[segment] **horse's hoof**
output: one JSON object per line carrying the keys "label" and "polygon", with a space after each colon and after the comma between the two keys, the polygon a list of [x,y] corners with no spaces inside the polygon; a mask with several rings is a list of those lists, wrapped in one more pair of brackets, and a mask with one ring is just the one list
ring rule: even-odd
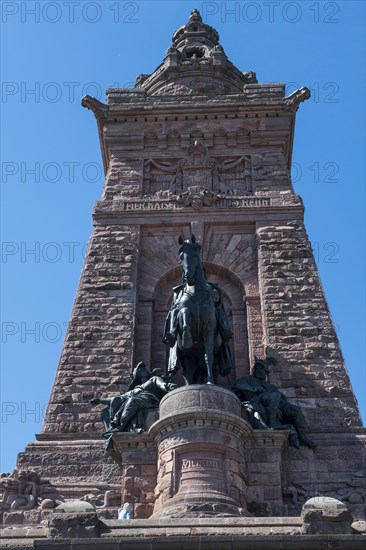
{"label": "horse's hoof", "polygon": [[211,381],[207,381],[206,385],[212,385],[215,384]]}

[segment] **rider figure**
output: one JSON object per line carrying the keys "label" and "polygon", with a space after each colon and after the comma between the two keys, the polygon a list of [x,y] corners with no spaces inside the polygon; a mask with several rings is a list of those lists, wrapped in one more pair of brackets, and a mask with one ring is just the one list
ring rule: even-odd
{"label": "rider figure", "polygon": [[200,247],[192,233],[191,239],[184,241],[181,235],[178,240],[180,246],[179,255],[183,278],[182,284],[174,288],[172,304],[165,323],[163,340],[170,348],[168,367],[168,373],[175,374],[182,367],[185,384],[202,383],[206,380],[208,384],[217,383],[218,375],[225,376],[233,369],[233,363],[230,352],[229,341],[232,335],[224,309],[222,292],[215,284],[208,281],[200,257]]}
{"label": "rider figure", "polygon": [[[171,347],[174,347],[177,338],[178,326],[179,303],[184,291],[184,285],[180,285],[173,288],[173,297],[172,304],[167,316],[164,329],[164,335],[163,342],[167,344]],[[209,291],[215,305],[216,316],[220,335],[223,342],[227,342],[233,335],[225,312],[222,293],[220,289],[213,283],[209,281],[206,281],[208,291]]]}

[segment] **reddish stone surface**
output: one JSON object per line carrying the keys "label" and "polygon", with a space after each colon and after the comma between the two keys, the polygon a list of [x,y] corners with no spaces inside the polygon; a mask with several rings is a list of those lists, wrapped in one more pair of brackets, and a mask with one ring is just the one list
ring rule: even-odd
{"label": "reddish stone surface", "polygon": [[154,437],[158,447],[158,475],[155,496],[154,517],[201,517],[213,515],[229,515],[233,516],[246,515],[246,467],[245,440],[250,431],[241,418],[241,406],[239,400],[230,392],[217,386],[199,385],[180,388],[167,395],[161,403],[159,420],[151,427],[150,432]]}
{"label": "reddish stone surface", "polygon": [[[246,507],[255,515],[298,515],[305,500],[315,495],[331,496],[348,502],[355,517],[362,518],[365,495],[364,450],[365,435],[304,226],[302,198],[294,194],[289,174],[295,118],[299,103],[309,96],[304,87],[285,98],[284,84],[259,84],[253,73],[241,73],[229,63],[209,28],[199,24],[206,50],[203,56],[191,56],[180,37],[158,70],[145,80],[140,78],[136,89],[108,89],[106,105],[90,97],[84,98],[83,105],[93,111],[98,122],[106,177],[102,199],[96,203],[93,214],[94,227],[42,432],[18,457],[17,469],[26,469],[39,475],[42,483],[35,488],[39,499],[42,484],[50,483],[52,500],[86,499],[97,504],[99,517],[116,517],[119,504],[128,500],[133,504],[135,517],[145,518],[151,514],[156,501],[171,490],[168,472],[163,476],[157,462],[158,447],[148,435],[121,434],[117,453],[105,454],[101,439],[100,407],[92,408],[87,403],[92,396],[113,396],[127,390],[131,369],[141,359],[152,368],[165,366],[168,351],[161,341],[164,319],[171,300],[171,288],[182,280],[177,255],[177,235],[189,237],[192,228],[202,244],[202,259],[209,278],[223,289],[225,305],[234,333],[231,346],[236,368],[230,379],[219,380],[226,388],[237,377],[249,374],[254,355],[271,354],[279,360],[270,378],[294,403],[301,405],[309,425],[309,436],[319,444],[316,450],[289,448],[277,432],[253,432],[244,451],[231,448],[230,467],[234,476],[245,480]],[[38,500],[32,510],[3,511],[6,523],[29,524],[45,520],[51,511],[41,509]]]}

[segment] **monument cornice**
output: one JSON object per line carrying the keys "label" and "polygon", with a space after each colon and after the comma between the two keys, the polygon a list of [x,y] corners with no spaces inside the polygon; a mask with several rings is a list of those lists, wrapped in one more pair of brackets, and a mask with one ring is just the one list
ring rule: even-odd
{"label": "monument cornice", "polygon": [[[118,200],[112,201],[97,201],[93,214],[93,220],[96,225],[105,225],[119,223],[126,223],[127,219],[134,223],[139,223],[137,220],[144,218],[143,224],[154,224],[161,219],[161,214],[163,211],[165,216],[171,214],[175,222],[176,221],[185,219],[187,215],[199,216],[204,219],[206,218],[211,221],[218,216],[220,221],[229,220],[238,210],[246,214],[245,219],[255,221],[261,220],[265,221],[269,219],[280,220],[291,214],[292,218],[303,220],[304,208],[302,204],[279,206],[272,205],[270,198],[254,197],[246,197],[234,199],[231,197],[223,200],[237,202],[236,206],[230,208],[226,206],[218,207],[213,206],[203,207],[198,210],[189,206],[180,206],[175,200],[146,200],[138,199],[122,201]],[[238,204],[241,200],[248,201],[248,206]],[[258,202],[256,204],[249,205],[249,200]],[[266,205],[264,203],[268,201]]]}
{"label": "monument cornice", "polygon": [[98,433],[94,432],[81,432],[77,433],[69,432],[42,432],[44,433],[35,434],[36,441],[40,443],[47,442],[51,443],[53,442],[56,444],[58,440],[62,440],[64,442],[70,442],[70,444],[77,444],[86,445],[91,443],[99,446],[103,446],[103,444]]}
{"label": "monument cornice", "polygon": [[148,96],[140,93],[136,94],[135,89],[121,89],[107,90],[107,99],[113,99],[104,104],[89,96],[85,96],[82,100],[82,106],[92,110],[96,117],[106,119],[115,117],[117,113],[124,114],[140,112],[144,115],[146,110],[166,110],[170,113],[181,109],[201,107],[208,112],[212,111],[212,106],[221,107],[227,111],[237,111],[238,106],[245,108],[261,108],[265,110],[276,108],[281,111],[290,112],[298,107],[300,102],[311,96],[306,94],[307,88],[301,88],[286,98],[282,92],[284,85],[280,84],[280,89],[268,86],[262,92],[258,89],[259,85],[248,85],[258,88],[254,90],[247,90],[239,94],[231,94],[214,96],[202,94],[180,95]]}
{"label": "monument cornice", "polygon": [[[173,434],[179,434],[181,429],[204,425],[206,429],[219,429],[229,432],[239,433],[245,440],[251,436],[253,431],[248,422],[236,415],[221,411],[206,409],[208,410],[195,411],[193,419],[192,412],[186,411],[173,413],[155,422],[149,429],[149,434],[160,442],[160,440]],[[177,446],[182,445],[178,441]]]}
{"label": "monument cornice", "polygon": [[288,96],[284,94],[284,84],[274,84],[247,84],[242,93],[232,94],[224,94],[217,96],[212,96],[205,94],[175,95],[149,96],[141,90],[133,88],[115,88],[106,90],[107,100],[106,104],[91,96],[84,96],[81,102],[82,106],[92,111],[97,118],[113,118],[118,112],[122,114],[130,112],[140,111],[144,114],[147,109],[175,111],[192,105],[195,109],[198,105],[212,112],[212,106],[221,107],[226,111],[237,110],[238,104],[245,108],[258,107],[265,109],[276,107],[280,110],[290,111],[298,108],[299,104],[310,98],[310,90],[305,87],[300,88]]}
{"label": "monument cornice", "polygon": [[[206,120],[205,117],[222,114],[225,120],[232,113],[235,119],[256,119],[267,118],[270,111],[273,115],[289,118],[290,125],[288,130],[262,130],[254,136],[260,139],[264,136],[268,139],[285,139],[287,165],[291,166],[294,128],[296,112],[300,103],[310,97],[310,91],[304,86],[285,98],[284,94],[284,84],[249,84],[245,86],[242,94],[228,94],[224,96],[195,95],[148,96],[143,89],[113,89],[107,90],[107,105],[89,96],[85,96],[82,100],[82,106],[92,110],[97,120],[99,136],[105,172],[108,170],[110,155],[109,147],[111,142],[118,142],[120,137],[105,136],[105,126],[111,123],[126,122],[129,116],[134,117],[134,122],[146,123],[148,111],[149,116],[158,120],[149,120],[149,122],[161,122],[165,121],[165,115],[171,115],[193,116],[192,120]],[[134,139],[138,141],[136,148],[140,150],[144,148],[142,137],[137,135]],[[123,117],[125,121],[118,121],[118,117]],[[163,121],[159,117],[164,117]]]}

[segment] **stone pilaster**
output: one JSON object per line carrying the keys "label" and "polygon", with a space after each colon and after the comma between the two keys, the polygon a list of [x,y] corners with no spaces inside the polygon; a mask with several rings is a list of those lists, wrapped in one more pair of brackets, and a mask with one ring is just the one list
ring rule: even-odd
{"label": "stone pilaster", "polygon": [[[142,434],[132,433],[117,433],[113,435],[113,445],[122,466],[121,479],[121,503],[131,503],[133,511],[133,517],[136,519],[150,517],[153,512],[155,498],[154,493],[157,477],[157,454],[155,442],[151,436],[146,433]],[[154,412],[150,412],[150,416],[154,416]]]}
{"label": "stone pilaster", "polygon": [[285,224],[262,224],[258,226],[259,252],[259,276],[265,338],[268,353],[276,356],[279,362],[278,368],[274,368],[271,380],[281,388],[303,408],[311,429],[331,430],[353,426],[362,426],[356,402],[345,367],[341,351],[319,277],[310,244],[302,223],[289,221]]}
{"label": "stone pilaster", "polygon": [[43,433],[66,433],[93,432],[97,434],[103,429],[98,408],[92,410],[87,400],[96,395],[112,395],[120,393],[127,389],[133,364],[133,338],[135,327],[139,227],[119,226],[96,226],[91,237],[85,262],[61,357],[43,427]]}

